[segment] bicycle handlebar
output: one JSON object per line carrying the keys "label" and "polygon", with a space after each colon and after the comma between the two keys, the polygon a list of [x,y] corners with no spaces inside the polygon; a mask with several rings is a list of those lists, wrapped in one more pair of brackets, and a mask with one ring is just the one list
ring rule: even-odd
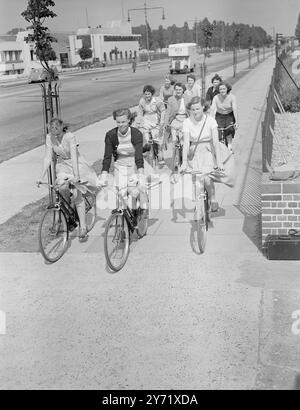
{"label": "bicycle handlebar", "polygon": [[218,127],[218,130],[223,131],[227,130],[227,129],[236,127],[236,123],[232,123],[230,124],[226,127]]}

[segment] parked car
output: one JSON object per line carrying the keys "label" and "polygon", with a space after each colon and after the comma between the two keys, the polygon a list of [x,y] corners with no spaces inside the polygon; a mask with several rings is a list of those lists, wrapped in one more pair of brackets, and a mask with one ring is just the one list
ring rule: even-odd
{"label": "parked car", "polygon": [[[42,68],[36,69],[32,68],[28,78],[28,83],[41,82],[45,82],[49,80],[50,74],[47,70]],[[54,70],[54,80],[58,80],[59,78],[58,73],[56,67],[52,70]]]}

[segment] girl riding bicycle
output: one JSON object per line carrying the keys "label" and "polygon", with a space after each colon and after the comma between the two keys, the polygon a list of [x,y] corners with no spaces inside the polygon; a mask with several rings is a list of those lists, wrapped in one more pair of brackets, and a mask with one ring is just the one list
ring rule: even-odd
{"label": "girl riding bicycle", "polygon": [[[221,158],[219,145],[217,123],[214,119],[204,112],[204,101],[199,97],[193,97],[187,107],[191,115],[183,123],[183,155],[181,171],[186,171],[188,167],[195,171],[206,173],[212,172],[214,169],[223,170],[224,168]],[[215,198],[215,189],[214,182],[210,176],[204,178],[204,183],[207,190],[212,212],[218,210],[218,204]],[[189,158],[188,157],[189,152],[193,156]]]}
{"label": "girl riding bicycle", "polygon": [[219,93],[213,99],[211,107],[210,114],[213,118],[215,118],[220,128],[227,128],[231,124],[235,125],[227,129],[224,134],[225,138],[226,136],[228,147],[232,153],[232,140],[235,134],[235,129],[237,129],[238,125],[237,103],[234,95],[230,93],[231,89],[231,85],[221,82],[218,87]]}
{"label": "girl riding bicycle", "polygon": [[146,85],[143,89],[143,95],[139,102],[138,110],[138,114],[136,120],[136,125],[140,128],[142,132],[144,137],[145,143],[148,143],[151,132],[153,140],[159,145],[159,161],[162,165],[164,162],[162,150],[163,148],[163,128],[165,112],[165,106],[163,102],[159,98],[154,96],[155,92],[155,88],[151,85]]}
{"label": "girl riding bicycle", "polygon": [[111,163],[112,157],[114,158],[114,175],[115,185],[120,189],[128,187],[128,182],[137,174],[139,184],[140,196],[140,207],[145,210],[148,208],[147,195],[145,194],[146,186],[146,180],[144,174],[143,141],[143,134],[136,128],[131,126],[133,117],[131,111],[127,108],[119,109],[113,112],[113,117],[118,125],[106,133],[105,140],[105,149],[101,174],[98,179],[98,185],[103,186],[107,184],[109,171]]}
{"label": "girl riding bicycle", "polygon": [[[64,197],[69,199],[70,195],[68,179],[75,183],[81,180],[87,182],[90,186],[95,188],[97,183],[97,176],[95,172],[89,165],[85,159],[78,153],[78,146],[74,134],[68,131],[62,120],[54,117],[49,124],[49,132],[46,137],[46,150],[40,179],[37,183],[38,185],[42,182],[51,163],[54,153],[56,161],[55,171],[56,173],[56,184],[61,186],[61,190]],[[87,234],[85,215],[85,203],[80,190],[74,189],[73,196],[79,219],[80,225],[80,231],[79,236],[82,240]]]}

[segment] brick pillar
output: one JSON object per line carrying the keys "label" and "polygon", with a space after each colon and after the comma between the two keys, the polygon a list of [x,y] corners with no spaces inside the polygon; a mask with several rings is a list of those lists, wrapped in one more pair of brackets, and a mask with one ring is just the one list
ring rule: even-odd
{"label": "brick pillar", "polygon": [[262,206],[262,245],[263,245],[268,234],[287,234],[290,229],[300,230],[300,178],[290,181],[273,181],[269,180],[269,174],[264,173],[262,183],[262,192],[261,196]]}

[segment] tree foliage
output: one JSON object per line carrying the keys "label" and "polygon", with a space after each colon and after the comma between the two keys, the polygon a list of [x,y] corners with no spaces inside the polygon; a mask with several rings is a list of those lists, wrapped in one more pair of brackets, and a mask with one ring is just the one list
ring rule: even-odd
{"label": "tree foliage", "polygon": [[32,30],[32,34],[29,34],[25,39],[26,42],[33,42],[35,45],[35,53],[37,57],[40,61],[42,65],[50,74],[54,75],[53,71],[49,66],[48,62],[55,56],[56,57],[54,52],[52,48],[52,43],[57,41],[52,35],[51,37],[48,27],[44,26],[45,19],[56,17],[56,14],[49,8],[55,6],[54,0],[28,0],[27,9],[21,13],[21,14],[27,22],[31,24],[28,29]]}
{"label": "tree foliage", "polygon": [[82,48],[78,50],[78,53],[81,59],[82,60],[86,60],[90,58],[92,58],[93,53],[91,49],[90,48],[82,47]]}
{"label": "tree foliage", "polygon": [[20,32],[25,31],[25,29],[23,28],[14,28],[10,30],[5,34],[10,35],[17,35],[19,31]]}
{"label": "tree foliage", "polygon": [[[186,21],[182,27],[178,27],[174,24],[166,28],[160,26],[157,30],[151,29],[151,43],[149,40],[150,49],[154,49],[158,46],[160,48],[164,48],[173,43],[196,42],[197,37],[198,43],[203,49],[208,48],[219,48],[230,50],[237,46],[245,49],[249,47],[249,38],[251,38],[251,45],[259,47],[266,45],[270,45],[272,39],[262,27],[245,24],[227,23],[215,20],[211,22],[206,17],[201,21],[195,22],[191,28]],[[132,28],[134,34],[141,34],[141,47],[146,49],[145,25]]]}
{"label": "tree foliage", "polygon": [[300,42],[300,12],[299,14],[297,24],[295,30],[295,36]]}

